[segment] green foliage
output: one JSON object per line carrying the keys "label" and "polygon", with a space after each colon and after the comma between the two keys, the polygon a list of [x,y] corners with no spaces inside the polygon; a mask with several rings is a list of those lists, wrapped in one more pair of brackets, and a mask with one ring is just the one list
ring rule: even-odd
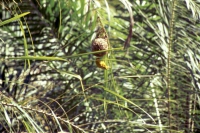
{"label": "green foliage", "polygon": [[[1,58],[0,73],[1,81],[0,93],[1,97],[0,108],[0,130],[10,132],[53,132],[64,131],[73,133],[86,132],[121,132],[125,133],[136,132],[197,132],[200,130],[198,114],[199,114],[199,70],[199,29],[200,7],[198,1],[184,0],[175,0],[171,1],[157,0],[152,1],[144,0],[111,0],[107,1],[87,0],[73,1],[75,0],[31,0],[29,1],[6,1],[0,2],[1,8],[0,12],[2,21],[0,24],[0,50]],[[95,63],[96,58],[91,51],[91,43],[97,32],[97,28],[102,25],[104,27],[109,38],[109,43],[110,47],[106,56],[102,58],[110,68],[105,70],[98,68]],[[123,46],[128,49],[123,50]]]}

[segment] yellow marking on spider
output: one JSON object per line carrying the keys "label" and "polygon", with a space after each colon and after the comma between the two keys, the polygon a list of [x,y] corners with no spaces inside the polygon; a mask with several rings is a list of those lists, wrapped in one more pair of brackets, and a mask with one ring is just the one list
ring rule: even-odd
{"label": "yellow marking on spider", "polygon": [[100,60],[100,58],[98,58],[97,57],[96,62],[97,67],[104,69],[107,69],[105,70],[109,69],[109,65],[108,67],[105,62]]}

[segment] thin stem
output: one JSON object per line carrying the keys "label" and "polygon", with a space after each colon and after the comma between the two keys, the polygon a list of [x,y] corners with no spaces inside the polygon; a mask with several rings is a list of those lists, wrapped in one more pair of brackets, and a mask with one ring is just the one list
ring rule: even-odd
{"label": "thin stem", "polygon": [[173,41],[173,32],[174,28],[173,25],[174,27],[175,12],[176,4],[176,0],[174,0],[172,4],[172,12],[170,22],[170,29],[169,38],[168,53],[167,68],[167,81],[168,97],[168,123],[170,130],[171,128],[171,116],[172,114],[171,115],[170,102],[171,88],[170,84],[171,80],[170,76],[171,74],[171,49]]}

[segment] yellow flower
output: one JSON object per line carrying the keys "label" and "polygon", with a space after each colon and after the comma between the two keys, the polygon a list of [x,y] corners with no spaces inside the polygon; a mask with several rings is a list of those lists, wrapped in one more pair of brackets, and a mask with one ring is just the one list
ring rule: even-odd
{"label": "yellow flower", "polygon": [[106,70],[109,69],[109,65],[108,67],[105,62],[100,60],[100,58],[97,58],[96,60],[96,64],[99,68],[106,69]]}

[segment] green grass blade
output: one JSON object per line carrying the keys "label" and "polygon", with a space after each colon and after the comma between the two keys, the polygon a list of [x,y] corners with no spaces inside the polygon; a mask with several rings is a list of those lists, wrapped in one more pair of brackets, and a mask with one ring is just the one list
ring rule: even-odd
{"label": "green grass blade", "polygon": [[10,19],[4,21],[0,23],[0,26],[4,25],[19,19],[20,18],[30,13],[31,12],[27,12],[19,15],[16,15],[16,16]]}
{"label": "green grass blade", "polygon": [[19,57],[12,57],[7,59],[20,59],[24,60],[28,59],[33,60],[51,60],[56,61],[54,60],[63,61],[68,61],[62,58],[56,57],[39,56],[21,56]]}

